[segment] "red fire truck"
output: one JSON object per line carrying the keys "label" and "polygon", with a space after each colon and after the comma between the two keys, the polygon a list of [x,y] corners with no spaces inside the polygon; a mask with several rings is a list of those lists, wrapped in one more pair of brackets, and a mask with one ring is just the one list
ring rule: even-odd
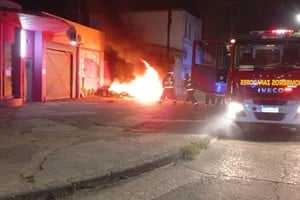
{"label": "red fire truck", "polygon": [[230,66],[228,71],[227,84],[228,91],[227,95],[230,99],[228,106],[227,118],[233,122],[243,127],[248,127],[248,125],[261,125],[265,126],[270,125],[273,127],[281,126],[294,127],[299,129],[300,125],[300,33],[292,30],[282,29],[278,30],[258,31],[251,32],[249,36],[239,38],[230,44]]}
{"label": "red fire truck", "polygon": [[262,127],[289,127],[300,128],[300,32],[287,29],[277,29],[279,30],[257,31],[253,31],[247,36],[238,38],[234,41],[229,42],[215,41],[195,41],[193,47],[192,78],[198,89],[204,92],[211,97],[215,97],[219,99],[227,97],[227,111],[226,118],[229,121],[242,127],[247,127],[262,125]]}

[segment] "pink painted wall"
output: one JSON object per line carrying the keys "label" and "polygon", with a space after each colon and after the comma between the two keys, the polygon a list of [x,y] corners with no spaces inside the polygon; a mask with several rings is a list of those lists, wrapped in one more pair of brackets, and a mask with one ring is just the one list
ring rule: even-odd
{"label": "pink painted wall", "polygon": [[44,44],[42,32],[37,31],[35,32],[34,43],[34,58],[33,63],[34,61],[33,70],[33,78],[34,82],[33,87],[33,101],[37,101],[44,102],[45,100],[45,93],[46,89],[45,88],[45,84],[43,84],[45,78],[44,59]]}

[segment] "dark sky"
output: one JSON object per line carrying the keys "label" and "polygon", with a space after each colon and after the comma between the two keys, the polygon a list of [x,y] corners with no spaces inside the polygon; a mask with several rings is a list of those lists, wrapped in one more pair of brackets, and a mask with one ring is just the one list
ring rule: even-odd
{"label": "dark sky", "polygon": [[28,10],[45,11],[82,23],[87,24],[88,20],[87,13],[92,12],[99,12],[113,23],[118,21],[118,13],[122,11],[169,8],[181,8],[185,9],[194,15],[202,19],[204,26],[204,36],[206,39],[210,37],[223,37],[227,38],[236,35],[247,33],[252,30],[259,30],[277,27],[296,27],[295,14],[300,12],[300,0],[45,0],[41,1],[33,0],[14,0],[22,5],[24,9]]}

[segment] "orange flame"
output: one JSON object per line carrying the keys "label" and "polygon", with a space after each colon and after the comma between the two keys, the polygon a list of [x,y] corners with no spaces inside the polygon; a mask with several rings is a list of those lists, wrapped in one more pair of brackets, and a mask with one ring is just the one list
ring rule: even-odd
{"label": "orange flame", "polygon": [[157,72],[154,68],[149,65],[146,61],[142,60],[146,67],[146,70],[143,76],[137,76],[134,81],[133,81],[129,83],[125,83],[113,82],[108,91],[112,91],[117,93],[120,94],[125,92],[126,93],[138,100],[138,101],[148,103],[153,102],[159,100],[161,94],[163,89],[162,88],[161,81]]}

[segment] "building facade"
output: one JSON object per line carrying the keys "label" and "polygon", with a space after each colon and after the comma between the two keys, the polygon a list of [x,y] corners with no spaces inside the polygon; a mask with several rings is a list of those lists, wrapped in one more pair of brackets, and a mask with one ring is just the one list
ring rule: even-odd
{"label": "building facade", "polygon": [[174,71],[178,95],[183,93],[182,82],[186,73],[191,74],[192,60],[192,51],[193,41],[201,39],[202,31],[202,21],[184,10],[159,10],[155,11],[152,11],[132,12],[123,14],[122,18],[127,27],[128,27],[133,31],[138,31],[143,39],[145,43],[147,43],[152,50],[158,53],[162,56],[169,57],[169,62],[162,64],[167,66],[161,66],[162,68],[171,69]]}
{"label": "building facade", "polygon": [[104,64],[104,36],[103,32],[58,17],[45,12],[37,13],[23,11],[21,6],[9,1],[1,1],[0,8],[0,107],[7,106],[18,106],[28,101],[44,102],[49,100],[78,98],[93,94],[103,84]]}

